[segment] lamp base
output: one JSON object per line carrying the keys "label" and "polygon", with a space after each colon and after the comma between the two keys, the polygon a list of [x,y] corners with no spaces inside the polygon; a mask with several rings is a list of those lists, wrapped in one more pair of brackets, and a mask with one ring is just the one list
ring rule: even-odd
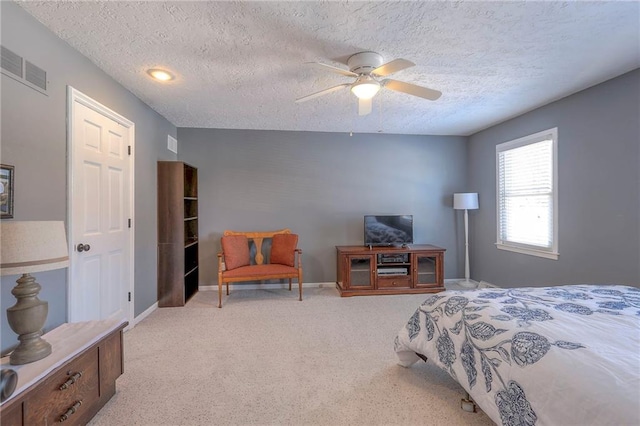
{"label": "lamp base", "polygon": [[468,288],[476,288],[478,284],[476,282],[468,280],[465,279],[465,280],[458,281],[457,284],[463,287]]}
{"label": "lamp base", "polygon": [[12,290],[12,294],[16,297],[17,301],[15,305],[7,309],[7,319],[10,327],[18,336],[19,344],[10,356],[10,364],[15,365],[25,364],[37,361],[51,354],[51,345],[41,338],[43,333],[42,329],[46,321],[48,310],[48,303],[41,300],[37,297],[41,287],[30,274],[24,274],[17,280],[17,284]]}
{"label": "lamp base", "polygon": [[20,343],[10,355],[10,365],[22,365],[37,361],[46,357],[51,354],[52,349],[50,344],[41,338],[42,330],[34,333],[23,334],[18,337]]}

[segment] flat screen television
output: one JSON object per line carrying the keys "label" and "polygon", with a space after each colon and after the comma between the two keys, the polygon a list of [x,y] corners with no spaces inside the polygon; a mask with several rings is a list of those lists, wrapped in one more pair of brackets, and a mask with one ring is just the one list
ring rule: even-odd
{"label": "flat screen television", "polygon": [[401,246],[413,243],[413,215],[364,215],[364,243],[368,246]]}

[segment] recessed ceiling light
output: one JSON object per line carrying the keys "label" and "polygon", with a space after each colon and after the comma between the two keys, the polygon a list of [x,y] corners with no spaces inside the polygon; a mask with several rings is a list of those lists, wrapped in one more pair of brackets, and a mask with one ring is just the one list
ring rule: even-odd
{"label": "recessed ceiling light", "polygon": [[150,76],[156,80],[161,81],[169,81],[174,79],[175,78],[172,74],[167,71],[159,69],[149,69],[147,72]]}

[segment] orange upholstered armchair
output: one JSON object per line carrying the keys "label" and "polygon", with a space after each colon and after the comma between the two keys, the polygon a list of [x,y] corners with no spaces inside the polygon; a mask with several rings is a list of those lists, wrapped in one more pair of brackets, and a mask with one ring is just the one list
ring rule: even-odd
{"label": "orange upholstered armchair", "polygon": [[[229,282],[253,282],[274,279],[288,279],[290,292],[292,288],[292,279],[297,279],[299,288],[299,300],[302,301],[302,250],[297,247],[298,235],[294,234],[288,229],[283,229],[278,231],[262,232],[242,232],[225,230],[221,239],[222,252],[218,254],[218,279],[219,307],[222,308],[222,284],[226,283],[226,292],[229,296]],[[271,249],[269,257],[269,263],[265,264],[262,249],[264,239],[271,239]],[[251,244],[255,247],[255,251],[250,249]],[[254,252],[253,259],[250,253]]]}

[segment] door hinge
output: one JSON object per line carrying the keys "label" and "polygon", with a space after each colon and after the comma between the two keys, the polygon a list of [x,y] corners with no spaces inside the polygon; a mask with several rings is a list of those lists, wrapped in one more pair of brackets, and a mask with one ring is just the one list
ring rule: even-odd
{"label": "door hinge", "polygon": [[129,144],[128,149],[128,154],[130,157],[131,153],[131,147]]}
{"label": "door hinge", "polygon": [[131,228],[132,226],[132,219],[129,218],[128,221],[128,228]]}
{"label": "door hinge", "polygon": [[131,302],[131,292],[128,292],[128,301]]}

